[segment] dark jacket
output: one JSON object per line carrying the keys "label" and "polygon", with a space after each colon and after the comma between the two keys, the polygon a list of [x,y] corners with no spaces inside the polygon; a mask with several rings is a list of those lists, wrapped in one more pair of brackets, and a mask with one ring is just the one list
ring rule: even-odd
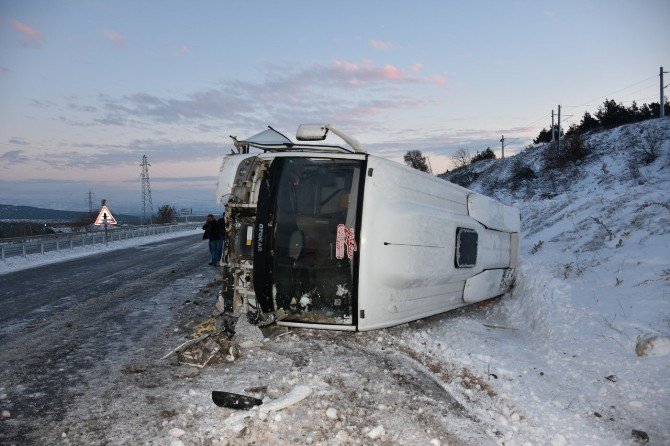
{"label": "dark jacket", "polygon": [[219,226],[217,221],[208,221],[203,225],[202,229],[205,231],[203,235],[203,239],[215,240],[219,240],[222,236],[220,232]]}

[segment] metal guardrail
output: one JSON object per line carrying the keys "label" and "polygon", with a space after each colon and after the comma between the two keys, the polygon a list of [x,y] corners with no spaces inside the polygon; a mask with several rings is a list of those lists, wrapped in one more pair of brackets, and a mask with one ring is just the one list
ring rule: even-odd
{"label": "metal guardrail", "polygon": [[[4,262],[8,257],[25,256],[32,254],[44,254],[48,252],[58,252],[62,250],[72,250],[76,248],[105,243],[105,236],[104,231],[86,233],[58,234],[58,237],[39,237],[35,240],[31,239],[16,242],[4,240],[0,241],[0,259]],[[109,230],[107,234],[107,242],[126,240],[141,237],[168,233],[181,232],[186,230],[199,229],[202,224],[186,224],[142,227],[134,229],[123,229]]]}

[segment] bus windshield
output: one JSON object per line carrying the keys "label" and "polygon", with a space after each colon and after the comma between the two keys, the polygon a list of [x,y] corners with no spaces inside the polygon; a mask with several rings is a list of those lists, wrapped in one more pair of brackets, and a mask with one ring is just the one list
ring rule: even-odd
{"label": "bus windshield", "polygon": [[290,157],[274,159],[278,175],[275,181],[273,247],[272,295],[276,311],[283,308],[286,321],[326,324],[353,324],[355,262],[357,258],[357,212],[361,178],[362,160]]}

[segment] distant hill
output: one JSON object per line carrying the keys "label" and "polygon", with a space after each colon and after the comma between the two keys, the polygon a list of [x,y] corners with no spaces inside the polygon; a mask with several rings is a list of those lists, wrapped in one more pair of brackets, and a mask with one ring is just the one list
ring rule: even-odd
{"label": "distant hill", "polygon": [[[88,214],[87,212],[58,210],[34,207],[30,206],[23,206],[0,204],[0,221],[5,220],[25,220],[51,222],[68,222],[80,219]],[[114,214],[114,216],[119,223],[134,224],[138,224],[140,219],[139,216],[120,214]]]}

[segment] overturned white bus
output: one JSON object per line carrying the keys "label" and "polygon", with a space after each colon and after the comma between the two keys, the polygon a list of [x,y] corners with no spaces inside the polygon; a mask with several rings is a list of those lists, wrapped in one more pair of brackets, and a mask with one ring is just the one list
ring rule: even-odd
{"label": "overturned white bus", "polygon": [[357,141],[330,125],[301,125],[297,133],[297,141],[324,140],[329,130],[344,140],[350,148],[331,145],[295,143],[271,128],[243,141],[233,138],[238,152],[225,157],[220,173],[217,194],[220,203],[226,203],[227,241],[223,265],[224,282],[222,295],[226,308],[253,312],[259,321],[273,321],[286,326],[359,331],[376,329],[415,320],[503,294],[511,287],[517,262],[520,222],[518,210],[464,188],[398,163],[368,154]]}

